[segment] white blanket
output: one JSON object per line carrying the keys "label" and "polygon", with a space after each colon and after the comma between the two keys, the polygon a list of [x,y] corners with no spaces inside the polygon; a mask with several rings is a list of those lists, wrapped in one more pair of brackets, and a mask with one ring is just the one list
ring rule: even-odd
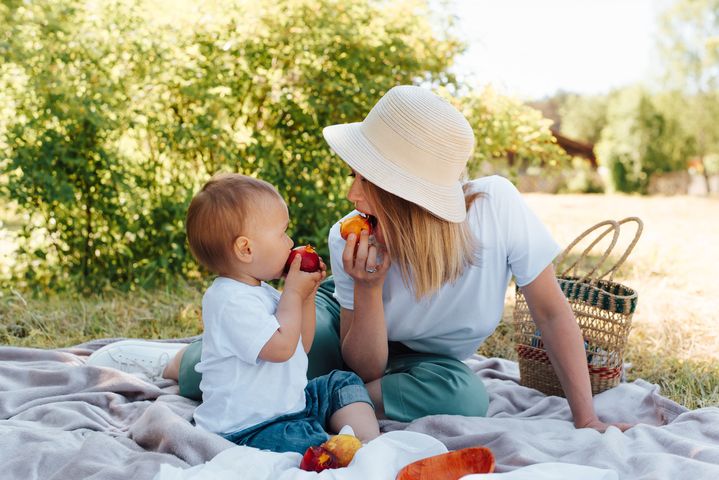
{"label": "white blanket", "polygon": [[[226,450],[205,464],[186,469],[163,465],[154,480],[236,480],[240,471],[244,480],[392,480],[404,466],[414,461],[447,452],[446,448],[442,443],[430,436],[416,432],[394,431],[382,435],[361,448],[347,468],[327,470],[319,473],[302,471],[298,467],[301,457],[299,453],[274,453],[243,446],[239,446]],[[579,478],[583,480],[617,480],[617,474],[611,471],[569,464],[547,463],[519,469],[510,473],[486,475],[465,475],[461,480],[482,480],[486,479],[509,480],[573,480]]]}
{"label": "white blanket", "polygon": [[546,397],[533,390],[517,385],[517,364],[505,360],[474,357],[466,362],[487,384],[491,399],[487,419],[442,415],[423,418],[411,423],[383,422],[383,431],[389,431],[361,449],[350,467],[316,474],[299,470],[300,454],[276,454],[239,446],[224,452],[210,462],[185,471],[175,467],[164,467],[154,480],[219,480],[236,478],[238,471],[248,472],[241,465],[252,465],[251,476],[242,478],[296,480],[315,478],[340,480],[393,479],[403,466],[418,459],[444,452],[447,447],[454,449],[477,445],[488,446],[497,458],[497,473],[490,475],[467,475],[463,480],[499,479],[504,480],[578,479],[587,480],[690,478],[694,480],[719,478],[719,409],[712,408],[690,411],[660,395],[658,387],[641,380],[620,386],[595,397],[595,405],[602,420],[637,422],[641,423],[624,433],[613,427],[603,434],[590,429],[574,429],[566,400],[556,397]]}
{"label": "white blanket", "polygon": [[[196,403],[177,395],[177,385],[167,380],[154,384],[119,371],[85,365],[88,354],[110,340],[103,340],[64,350],[48,350],[0,347],[0,462],[3,480],[36,480],[99,478],[106,480],[152,480],[165,463],[188,472],[194,467],[209,468],[205,462],[231,457],[243,449],[190,423]],[[625,384],[594,398],[600,419],[642,423],[624,433],[612,427],[607,433],[574,429],[565,399],[545,396],[517,384],[518,372],[516,362],[475,357],[466,363],[484,380],[491,400],[487,419],[441,415],[422,418],[410,423],[382,422],[382,432],[414,432],[432,437],[429,446],[438,442],[450,450],[484,444],[494,452],[497,473],[531,474],[554,473],[556,478],[574,464],[613,471],[622,479],[719,479],[719,408],[706,408],[690,411],[660,395],[658,387],[643,381]],[[401,449],[413,446],[407,438],[385,435],[376,441],[380,446],[392,440],[396,446],[379,448],[381,453],[394,456],[386,478],[392,478],[398,468],[418,455]],[[235,478],[242,478],[261,465],[248,460],[235,468]],[[296,467],[298,456],[285,455],[286,461],[284,471]],[[383,463],[375,461],[361,468],[381,468]],[[590,479],[589,474],[581,473],[571,478]],[[363,478],[381,480],[381,473]],[[370,457],[368,445],[363,456]]]}

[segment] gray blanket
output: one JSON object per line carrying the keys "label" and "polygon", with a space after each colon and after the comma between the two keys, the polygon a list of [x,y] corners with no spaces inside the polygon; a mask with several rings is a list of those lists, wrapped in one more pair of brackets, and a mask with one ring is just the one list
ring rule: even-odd
{"label": "gray blanket", "polygon": [[[0,462],[3,479],[153,479],[162,463],[183,467],[204,463],[233,444],[190,424],[195,403],[177,395],[177,385],[170,381],[154,383],[111,369],[86,366],[84,361],[91,352],[109,341],[104,339],[68,349],[52,350],[0,347]],[[625,384],[594,398],[601,419],[644,423],[623,433],[613,428],[605,433],[574,429],[565,399],[545,396],[517,384],[517,364],[505,360],[474,357],[467,362],[486,382],[490,395],[490,409],[487,419],[442,415],[423,418],[409,424],[386,421],[382,423],[383,431],[407,429],[432,435],[453,449],[484,443],[496,454],[498,472],[542,462],[567,462],[613,469],[624,479],[719,479],[719,409],[711,408],[689,411],[660,395],[657,387],[642,381]]]}

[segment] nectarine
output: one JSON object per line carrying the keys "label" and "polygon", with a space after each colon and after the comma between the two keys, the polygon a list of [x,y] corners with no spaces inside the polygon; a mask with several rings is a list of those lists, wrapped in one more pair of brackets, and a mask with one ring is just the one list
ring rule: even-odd
{"label": "nectarine", "polygon": [[331,437],[319,446],[309,447],[306,451],[300,464],[300,469],[308,471],[320,472],[327,469],[347,467],[353,459],[355,454],[362,446],[361,441],[353,435],[339,434]]}
{"label": "nectarine", "polygon": [[376,221],[373,216],[366,216],[359,214],[347,218],[340,223],[340,234],[342,238],[346,240],[351,233],[354,233],[358,238],[362,230],[367,230],[369,235],[373,234]]}
{"label": "nectarine", "polygon": [[339,434],[331,437],[326,442],[322,444],[327,450],[335,455],[338,461],[340,467],[346,467],[352,460],[355,454],[362,446],[361,442],[355,435]]}
{"label": "nectarine", "polygon": [[297,247],[291,251],[285,265],[285,274],[289,271],[290,266],[296,255],[301,255],[301,263],[300,270],[311,273],[320,270],[320,259],[315,250],[311,245],[303,246]]}
{"label": "nectarine", "polygon": [[308,448],[303,456],[299,467],[301,470],[319,472],[327,469],[338,468],[339,466],[337,459],[334,455],[322,446],[313,446]]}

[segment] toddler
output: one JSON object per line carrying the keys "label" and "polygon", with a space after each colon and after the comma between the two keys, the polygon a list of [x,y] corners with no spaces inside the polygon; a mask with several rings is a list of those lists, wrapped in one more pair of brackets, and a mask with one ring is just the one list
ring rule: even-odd
{"label": "toddler", "polygon": [[337,370],[308,382],[306,373],[308,361],[307,357],[315,332],[315,295],[320,282],[326,275],[326,266],[322,261],[320,272],[308,273],[300,270],[300,255],[296,255],[290,267],[281,293],[265,282],[282,276],[293,242],[286,233],[289,220],[287,207],[277,190],[267,182],[238,174],[221,174],[213,177],[192,200],[187,213],[186,228],[191,251],[199,262],[218,276],[202,297],[202,313],[204,328],[201,360],[195,369],[202,374],[202,403],[195,409],[194,418],[198,426],[221,435],[234,443],[281,452],[292,451],[303,453],[310,446],[319,444],[328,439],[328,431],[335,433],[348,424],[364,443],[380,435],[372,403],[362,381],[356,374]]}

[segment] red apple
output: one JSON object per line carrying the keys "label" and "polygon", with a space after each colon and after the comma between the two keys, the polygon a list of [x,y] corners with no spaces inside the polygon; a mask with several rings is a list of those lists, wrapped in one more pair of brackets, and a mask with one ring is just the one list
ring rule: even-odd
{"label": "red apple", "polygon": [[337,458],[332,453],[322,446],[312,446],[307,449],[301,461],[299,468],[306,471],[320,472],[327,469],[338,468],[339,466]]}
{"label": "red apple", "polygon": [[285,265],[285,274],[289,271],[290,266],[296,255],[301,255],[301,263],[300,270],[312,273],[318,271],[320,268],[320,258],[313,247],[309,245],[297,247],[291,251]]}

